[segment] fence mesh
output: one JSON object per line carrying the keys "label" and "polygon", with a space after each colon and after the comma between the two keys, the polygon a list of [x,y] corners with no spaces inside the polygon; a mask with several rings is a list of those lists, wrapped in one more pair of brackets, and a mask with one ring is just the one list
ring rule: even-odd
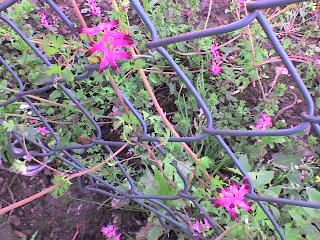
{"label": "fence mesh", "polygon": [[[226,25],[205,30],[187,33],[163,39],[159,39],[157,30],[138,0],[130,0],[130,2],[150,32],[152,39],[146,46],[153,51],[158,51],[168,62],[196,99],[200,108],[203,109],[207,122],[207,126],[203,128],[203,132],[197,136],[171,137],[168,142],[198,142],[211,135],[215,137],[221,146],[231,158],[236,166],[248,181],[250,188],[246,198],[255,201],[262,209],[267,216],[282,239],[286,239],[284,232],[265,203],[290,205],[320,209],[320,203],[280,198],[274,198],[261,196],[256,193],[254,183],[242,164],[224,140],[222,136],[286,136],[295,134],[303,131],[311,125],[315,133],[320,137],[320,117],[314,115],[314,102],[304,83],[276,36],[261,9],[302,2],[302,0],[269,0],[253,2],[247,4],[248,15],[239,21]],[[213,121],[208,107],[197,91],[195,87],[165,48],[167,45],[193,39],[224,34],[243,28],[254,21],[258,21],[267,35],[274,49],[281,58],[295,82],[306,103],[309,112],[301,112],[302,123],[289,129],[269,130],[264,131],[256,130],[224,130],[213,128]],[[80,149],[87,149],[100,144],[107,153],[114,154],[113,150],[124,146],[127,142],[112,141],[108,140],[108,136],[103,136],[101,128],[86,108],[80,103],[75,95],[64,85],[66,79],[61,80],[57,83],[54,78],[49,80],[37,89],[26,90],[24,82],[0,54],[0,62],[11,74],[19,89],[8,101],[0,103],[2,108],[18,101],[26,102],[32,110],[41,120],[56,142],[55,146],[49,147],[37,140],[28,136],[24,136],[24,133],[16,130],[7,133],[8,145],[10,152],[14,158],[20,158],[27,153],[24,142],[32,143],[38,149],[27,151],[34,157],[41,157],[46,164],[49,158],[53,156],[72,166],[78,171],[82,171],[86,169],[73,154],[71,150]],[[129,183],[129,188],[125,191],[113,183],[105,180],[91,173],[86,176],[89,180],[84,185],[83,176],[77,178],[80,189],[89,193],[95,192],[110,197],[120,199],[130,199],[145,208],[155,213],[158,217],[163,227],[168,228],[175,226],[189,236],[193,236],[194,231],[190,227],[190,220],[184,213],[172,208],[160,200],[173,200],[186,199],[192,202],[199,211],[208,220],[218,236],[222,233],[214,220],[196,200],[190,191],[190,183],[188,179],[178,167],[176,163],[171,163],[183,181],[185,187],[174,196],[162,195],[153,195],[145,194],[137,190],[135,181],[115,155],[114,160]],[[70,99],[88,119],[95,129],[95,136],[89,144],[62,146],[61,140],[44,115],[34,103],[30,95],[36,96],[55,87],[58,88],[66,94]],[[123,98],[127,106],[138,119],[143,129],[143,133],[138,138],[138,143],[147,142],[157,144],[159,138],[151,135],[147,123],[131,101],[121,92]],[[11,27],[31,48],[36,54],[47,66],[51,65],[50,61],[27,37],[11,19],[1,14],[0,19]],[[78,37],[72,23],[53,1],[45,0],[72,32]],[[28,164],[26,175],[32,176],[42,170],[45,166]],[[96,67],[86,66],[86,72],[75,77],[75,81],[81,80],[90,77],[93,71],[96,71]],[[0,13],[19,1],[17,0],[9,0],[0,5]],[[164,150],[159,148],[160,153],[165,154]],[[4,123],[4,119],[0,119],[0,124]],[[198,236],[199,239],[207,239],[202,236]]]}

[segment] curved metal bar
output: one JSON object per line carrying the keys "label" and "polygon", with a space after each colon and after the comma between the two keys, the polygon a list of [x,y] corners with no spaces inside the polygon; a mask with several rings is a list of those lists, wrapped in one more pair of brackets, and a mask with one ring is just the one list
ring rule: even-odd
{"label": "curved metal bar", "polygon": [[46,0],[46,1],[57,14],[63,21],[68,27],[73,34],[77,37],[79,37],[79,35],[75,30],[73,26],[73,24],[65,15],[55,3],[51,0]]}
{"label": "curved metal bar", "polygon": [[320,124],[320,117],[318,116],[311,116],[305,112],[302,112],[300,115],[302,119],[311,123],[315,123]]}
{"label": "curved metal bar", "polygon": [[51,64],[49,61],[39,50],[28,38],[20,29],[17,25],[12,22],[8,17],[1,15],[0,14],[0,19],[2,19],[4,21],[18,34],[29,46],[41,59],[47,66],[51,66]]}
{"label": "curved metal bar", "polygon": [[256,10],[270,8],[282,6],[291,4],[296,3],[305,2],[310,0],[273,0],[261,0],[263,1],[259,1],[247,3],[246,7],[249,12],[255,11]]}
{"label": "curved metal bar", "polygon": [[20,0],[8,0],[6,1],[0,5],[0,12],[5,10]]}
{"label": "curved metal bar", "polygon": [[259,201],[257,201],[257,202],[267,216],[270,220],[278,233],[279,234],[281,239],[284,240],[286,239],[285,235],[282,229],[279,225],[274,217],[267,207],[265,206],[263,202]]}
{"label": "curved metal bar", "polygon": [[256,18],[257,14],[257,12],[253,12],[244,18],[236,22],[226,25],[213,28],[211,28],[204,30],[196,31],[179,35],[162,39],[160,40],[154,40],[147,43],[146,46],[147,47],[151,49],[154,48],[163,47],[170,44],[184,41],[189,40],[200,38],[227,33],[240,29],[250,24]]}
{"label": "curved metal bar", "polygon": [[289,129],[271,130],[222,130],[204,127],[203,130],[204,132],[212,135],[229,136],[287,136],[295,134],[300,132],[307,128],[310,124],[308,123],[302,123],[297,126]]}
{"label": "curved metal bar", "polygon": [[153,40],[158,40],[158,34],[156,29],[154,25],[147,14],[144,12],[142,7],[139,1],[137,0],[130,0],[131,3],[134,8],[139,15],[140,17],[146,25],[150,32]]}
{"label": "curved metal bar", "polygon": [[320,203],[304,201],[300,200],[296,200],[280,198],[273,198],[269,197],[259,196],[255,194],[247,194],[246,197],[250,198],[250,199],[258,201],[262,201],[270,203],[275,203],[289,205],[305,207],[311,208],[315,208],[319,209],[320,207]]}

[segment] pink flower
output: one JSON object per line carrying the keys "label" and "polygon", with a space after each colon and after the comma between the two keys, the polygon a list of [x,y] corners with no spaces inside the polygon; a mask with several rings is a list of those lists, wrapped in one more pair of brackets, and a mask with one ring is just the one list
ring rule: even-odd
{"label": "pink flower", "polygon": [[48,28],[52,28],[55,26],[53,25],[48,23],[47,17],[45,13],[43,12],[39,12],[40,18],[41,16],[40,22],[43,26]]}
{"label": "pink flower", "polygon": [[272,127],[272,117],[267,115],[266,113],[263,113],[261,118],[260,118],[258,123],[256,124],[256,128],[260,130],[265,130],[269,127]]}
{"label": "pink flower", "polygon": [[[100,231],[104,234],[105,234],[105,237],[108,238],[112,237],[116,235],[116,229],[114,225],[111,225],[107,227],[102,227]],[[122,234],[123,233],[118,234],[114,239],[115,240],[120,240],[120,238]]]}
{"label": "pink flower", "polygon": [[89,56],[96,51],[100,51],[104,53],[104,55],[99,68],[99,73],[101,73],[104,68],[110,65],[113,70],[119,71],[116,60],[127,59],[133,58],[129,52],[123,51],[115,51],[118,49],[127,46],[129,47],[133,45],[133,41],[130,36],[120,32],[116,31],[112,31],[113,28],[117,26],[117,22],[104,22],[100,23],[97,27],[89,28],[83,28],[81,33],[86,33],[92,35],[105,31],[101,41],[97,42],[98,43],[93,44],[92,48],[88,51],[87,56]]}
{"label": "pink flower", "polygon": [[28,119],[28,121],[31,125],[32,124],[38,123],[38,120],[34,119]]}
{"label": "pink flower", "polygon": [[133,153],[132,151],[128,151],[125,155],[126,157],[130,157],[134,154]]}
{"label": "pink flower", "polygon": [[219,48],[216,44],[212,44],[211,49],[212,50],[210,50],[213,56],[219,56],[219,58],[221,54],[218,50]]}
{"label": "pink flower", "polygon": [[238,185],[234,184],[233,184],[230,189],[226,188],[221,190],[220,193],[225,197],[223,198],[214,200],[213,204],[216,206],[224,206],[231,216],[232,220],[233,219],[239,216],[239,215],[236,210],[237,206],[251,213],[252,211],[250,207],[248,206],[251,204],[245,201],[244,200],[245,195],[250,191],[247,189],[247,184],[242,184],[242,185],[239,190]]}
{"label": "pink flower", "polygon": [[220,67],[222,63],[222,62],[217,63],[213,58],[212,63],[212,65],[210,69],[210,70],[213,74],[214,75],[216,76],[219,75],[219,74],[222,70],[222,68]]}
{"label": "pink flower", "polygon": [[118,26],[118,22],[117,21],[114,21],[110,22],[103,22],[99,23],[97,27],[85,28],[81,28],[81,33],[83,33],[91,35],[95,35],[101,32],[105,31],[110,32],[112,29],[117,27]]}
{"label": "pink flower", "polygon": [[73,106],[78,106],[73,102],[71,102],[72,107]]}
{"label": "pink flower", "polygon": [[39,133],[40,131],[40,135],[41,133],[44,137],[45,135],[50,133],[50,131],[46,130],[46,127],[37,127],[38,131]]}
{"label": "pink flower", "polygon": [[118,234],[113,240],[120,240],[120,238],[122,234],[122,233]]}
{"label": "pink flower", "polygon": [[191,224],[190,227],[196,231],[193,234],[193,236],[199,236],[197,235],[202,234],[202,229],[208,229],[208,230],[210,229],[210,225],[207,219],[205,217],[204,219],[204,223],[200,220],[199,222],[199,219],[196,219],[195,223]]}
{"label": "pink flower", "polygon": [[88,0],[88,4],[90,5],[91,9],[91,13],[100,17],[102,17],[101,10],[101,8],[96,6],[98,5],[97,4],[95,0]]}
{"label": "pink flower", "polygon": [[216,44],[212,44],[211,49],[212,50],[210,50],[214,58],[213,57],[212,62],[211,60],[212,65],[210,69],[210,70],[215,76],[219,75],[219,74],[222,70],[221,66],[222,62],[222,59],[221,54],[218,50],[219,48]]}
{"label": "pink flower", "polygon": [[246,0],[237,0],[237,7],[240,8],[242,3],[246,2],[244,1]]}

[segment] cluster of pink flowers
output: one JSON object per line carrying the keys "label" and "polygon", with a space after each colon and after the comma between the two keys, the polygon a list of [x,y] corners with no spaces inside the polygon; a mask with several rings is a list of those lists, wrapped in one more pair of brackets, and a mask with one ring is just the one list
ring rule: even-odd
{"label": "cluster of pink flowers", "polygon": [[87,1],[91,8],[91,13],[97,16],[102,17],[101,10],[101,8],[96,6],[98,5],[97,4],[95,0],[89,0]]}
{"label": "cluster of pink flowers", "polygon": [[212,65],[210,69],[210,70],[213,74],[213,75],[217,76],[222,70],[221,66],[222,62],[222,59],[220,51],[218,51],[219,47],[217,45],[213,44],[212,43],[211,52],[214,58],[211,60]]}
{"label": "cluster of pink flowers", "polygon": [[246,0],[237,0],[237,7],[240,8],[242,3],[246,2],[244,1]]}
{"label": "cluster of pink flowers", "polygon": [[114,237],[113,240],[120,240],[121,235],[123,234],[121,233],[117,235],[116,234],[116,227],[113,225],[111,225],[107,227],[102,227],[100,231],[104,234],[106,238],[109,238]]}
{"label": "cluster of pink flowers", "polygon": [[233,219],[240,216],[239,215],[236,210],[237,210],[237,206],[251,213],[252,211],[250,207],[250,203],[249,203],[243,200],[245,196],[249,191],[247,187],[247,184],[242,184],[242,185],[239,190],[238,185],[234,183],[233,185],[232,183],[231,189],[227,188],[220,190],[220,194],[224,196],[224,198],[214,200],[213,202],[214,206],[224,206],[231,216],[232,220]]}
{"label": "cluster of pink flowers", "polygon": [[39,127],[41,126],[37,127],[38,131],[41,135],[45,136],[45,135],[50,133],[51,132],[47,130],[46,127]]}
{"label": "cluster of pink flowers", "polygon": [[47,17],[45,13],[43,12],[39,12],[40,17],[41,19],[40,18],[40,22],[44,27],[48,28],[52,28],[55,26],[53,25],[48,23]]}
{"label": "cluster of pink flowers", "polygon": [[133,42],[132,38],[128,35],[112,29],[117,28],[118,24],[115,20],[111,22],[101,22],[97,27],[87,28],[82,28],[80,32],[91,35],[95,35],[104,31],[104,35],[102,36],[102,40],[94,44],[93,44],[92,48],[88,51],[87,56],[89,56],[95,52],[100,51],[104,53],[104,57],[101,61],[99,69],[100,74],[106,66],[107,67],[110,63],[111,68],[116,71],[119,71],[116,60],[125,59],[129,59],[133,57],[129,52],[123,51],[116,51],[116,50],[126,46],[129,47],[133,46]]}
{"label": "cluster of pink flowers", "polygon": [[262,117],[260,118],[258,123],[256,124],[256,128],[260,130],[265,130],[269,127],[272,127],[272,117],[267,115],[266,113],[262,113]]}
{"label": "cluster of pink flowers", "polygon": [[190,227],[196,231],[193,234],[193,236],[198,236],[199,234],[203,234],[203,229],[207,229],[208,230],[210,229],[210,225],[207,219],[205,218],[204,217],[204,222],[200,221],[202,220],[196,219],[195,223],[191,224],[191,226]]}

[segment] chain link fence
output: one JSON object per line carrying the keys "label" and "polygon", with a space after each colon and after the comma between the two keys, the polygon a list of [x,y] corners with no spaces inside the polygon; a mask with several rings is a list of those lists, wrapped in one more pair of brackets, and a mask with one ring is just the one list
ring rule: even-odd
{"label": "chain link fence", "polygon": [[[189,33],[163,39],[159,39],[157,30],[138,0],[130,0],[133,7],[140,17],[152,36],[152,40],[147,43],[147,47],[154,51],[158,51],[172,67],[196,99],[200,108],[203,109],[207,122],[201,134],[197,136],[171,137],[168,142],[197,142],[211,135],[215,137],[221,146],[231,158],[236,166],[248,181],[250,190],[246,198],[255,201],[269,218],[281,239],[286,239],[284,232],[265,203],[289,205],[320,209],[320,203],[280,198],[274,198],[261,196],[256,193],[254,183],[242,164],[224,140],[222,136],[289,136],[303,131],[311,125],[315,133],[320,137],[320,117],[314,115],[315,107],[312,98],[300,76],[277,38],[261,9],[302,2],[302,0],[268,0],[253,2],[247,4],[248,15],[241,20],[227,25]],[[248,25],[254,21],[258,21],[267,35],[274,49],[281,58],[295,82],[306,103],[308,112],[301,112],[302,123],[289,129],[269,130],[223,130],[213,128],[213,120],[208,107],[192,83],[167,51],[164,46],[174,43],[232,32]],[[0,108],[19,101],[26,102],[32,110],[41,120],[56,142],[55,146],[49,147],[38,140],[31,138],[16,130],[7,133],[8,145],[11,155],[15,158],[21,158],[28,152],[34,157],[42,158],[44,163],[47,163],[49,158],[53,156],[72,166],[78,171],[83,171],[87,169],[72,154],[71,150],[80,149],[87,149],[100,144],[107,153],[114,154],[113,149],[124,146],[127,142],[109,141],[107,136],[103,136],[101,128],[86,108],[81,104],[73,93],[64,85],[66,79],[61,80],[57,83],[54,78],[50,79],[37,89],[26,90],[24,82],[0,54],[0,62],[10,73],[19,89],[8,101],[0,103]],[[80,189],[88,193],[97,193],[117,199],[129,199],[156,214],[164,228],[168,229],[175,226],[187,235],[192,236],[194,232],[190,226],[190,220],[184,213],[172,208],[161,200],[175,200],[184,199],[189,200],[208,221],[214,229],[218,237],[222,232],[214,220],[196,200],[190,191],[190,182],[178,167],[176,163],[171,163],[183,181],[185,187],[174,196],[162,195],[153,195],[145,194],[137,190],[135,182],[117,157],[113,157],[118,167],[127,179],[130,187],[126,190],[121,189],[111,182],[106,181],[92,173],[87,173],[88,183],[84,184],[83,177],[77,177]],[[43,93],[55,87],[57,87],[67,95],[70,99],[88,119],[95,129],[95,136],[89,144],[62,146],[61,140],[55,131],[29,96]],[[131,101],[121,92],[126,105],[132,111],[139,121],[143,129],[143,133],[138,137],[138,142],[148,142],[152,144],[159,142],[159,138],[151,135],[147,123]],[[52,65],[45,55],[29,40],[27,36],[14,22],[4,15],[0,14],[1,24],[6,23],[27,43],[36,54],[47,66]],[[45,0],[67,26],[74,35],[78,36],[73,24],[53,1]],[[41,171],[45,166],[28,164],[26,175],[32,176]],[[96,70],[97,66],[86,66],[86,72],[75,77],[75,81],[87,78]],[[17,0],[8,0],[0,5],[0,13],[19,1]],[[31,143],[39,149],[26,151],[24,141]],[[158,148],[162,154],[166,154],[164,149]],[[198,236],[199,239],[208,239],[202,236]],[[0,118],[0,125],[5,121]]]}

